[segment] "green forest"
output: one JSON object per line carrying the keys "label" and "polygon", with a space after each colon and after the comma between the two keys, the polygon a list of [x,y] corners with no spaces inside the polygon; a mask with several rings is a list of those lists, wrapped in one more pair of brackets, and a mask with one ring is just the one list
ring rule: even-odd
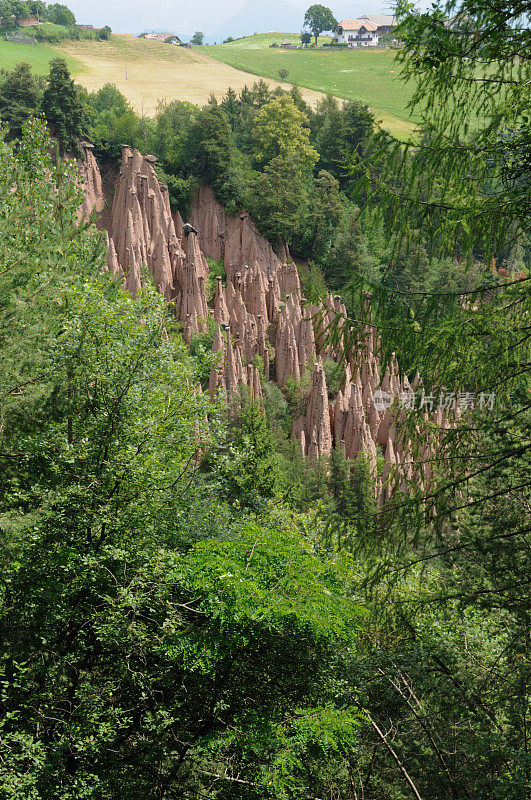
{"label": "green forest", "polygon": [[[400,0],[397,65],[405,82],[415,76],[418,136],[404,144],[379,127],[366,105],[326,98],[312,110],[296,89],[271,91],[263,80],[201,108],[180,101],[161,105],[155,119],[138,116],[112,84],[90,94],[75,84],[63,59],[54,60],[45,79],[22,63],[0,79],[0,800],[522,800],[529,795],[531,774],[530,661],[531,657],[529,364],[531,156],[529,33],[522,0],[461,0],[415,14]],[[337,442],[329,458],[305,459],[289,432],[308,404],[311,374],[280,388],[260,365],[263,405],[243,392],[232,406],[207,394],[214,327],[184,342],[182,324],[150,278],[135,298],[108,269],[104,231],[78,215],[83,198],[78,165],[82,139],[89,139],[104,176],[117,174],[124,142],[157,157],[157,175],[185,221],[198,188],[207,184],[231,214],[245,208],[278,252],[287,245],[297,264],[305,297],[315,302],[332,290],[346,304],[347,316],[324,332],[332,354],[346,344],[356,349],[368,327],[377,331],[380,363],[396,362],[402,376],[420,375],[431,400],[447,392],[463,398],[461,415],[441,426],[422,407],[405,408],[400,420],[411,447],[409,464],[429,465],[429,481],[418,481],[408,464],[397,464],[393,491],[381,503],[364,454],[350,461]],[[340,360],[324,360],[328,394],[333,400],[345,379]],[[209,300],[225,265],[210,260]],[[387,467],[378,453],[379,476]]]}
{"label": "green forest", "polygon": [[[100,29],[95,29],[90,26],[83,26],[77,25],[75,15],[66,5],[58,3],[47,4],[41,0],[0,0],[0,33],[7,37],[16,34],[24,39],[33,39],[35,43],[57,43],[65,39],[85,39],[108,40],[111,33],[110,27],[106,25]],[[30,20],[34,24],[28,24]]]}

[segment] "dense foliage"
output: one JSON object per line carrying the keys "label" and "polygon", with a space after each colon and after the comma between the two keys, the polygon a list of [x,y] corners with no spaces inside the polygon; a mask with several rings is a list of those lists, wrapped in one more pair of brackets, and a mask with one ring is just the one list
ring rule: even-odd
{"label": "dense foliage", "polygon": [[76,24],[75,16],[71,10],[65,5],[59,3],[47,4],[41,0],[0,0],[0,26],[4,28],[9,28],[17,25],[20,19],[37,19],[41,22],[46,22],[55,25],[68,27]]}
{"label": "dense foliage", "polygon": [[15,154],[3,144],[0,174],[2,202],[0,430],[2,562],[2,587],[0,597],[1,656],[0,787],[4,797],[52,798],[166,796],[232,796],[243,785],[256,796],[284,797],[293,792],[321,792],[347,766],[362,716],[355,698],[341,680],[360,625],[360,609],[344,593],[349,583],[348,562],[316,558],[310,542],[288,522],[282,533],[275,518],[250,521],[219,502],[224,477],[241,487],[242,499],[274,492],[266,462],[271,452],[262,416],[250,409],[243,415],[238,458],[229,454],[229,465],[241,462],[240,479],[215,457],[204,481],[196,469],[217,428],[205,420],[214,411],[197,385],[196,366],[172,328],[163,299],[149,288],[135,301],[103,273],[102,239],[94,228],[74,225],[80,197],[73,169],[67,165],[53,166],[43,128],[31,121]]}
{"label": "dense foliage", "polygon": [[[230,88],[219,105],[214,99],[202,109],[180,100],[161,105],[155,120],[138,116],[117,88],[109,84],[93,94],[72,85],[65,65],[54,62],[44,91],[26,67],[9,73],[0,85],[0,115],[10,126],[10,136],[20,135],[20,124],[33,112],[44,112],[51,125],[59,125],[57,135],[64,150],[75,149],[76,136],[87,136],[95,143],[97,156],[104,161],[117,161],[124,141],[158,156],[160,175],[169,188],[173,205],[185,214],[199,183],[211,183],[220,201],[232,211],[246,206],[255,218],[262,233],[276,245],[288,244],[296,257],[311,261],[332,289],[341,291],[350,273],[407,289],[427,291],[448,286],[465,289],[475,284],[468,264],[460,254],[439,251],[419,219],[417,228],[412,228],[413,216],[408,221],[414,236],[413,244],[402,244],[399,253],[386,239],[386,228],[391,217],[382,215],[364,178],[368,163],[378,164],[381,135],[376,133],[374,118],[366,107],[353,101],[340,104],[332,97],[324,98],[313,111],[303,100],[297,88],[271,90],[263,80],[237,94]],[[524,255],[521,240],[516,237],[494,252],[497,266],[517,273]],[[486,263],[478,251],[472,275]]]}
{"label": "dense foliage", "polygon": [[75,85],[71,77],[64,59],[58,58],[51,61],[48,75],[44,82],[34,77],[28,64],[22,63],[6,76],[0,86],[0,121],[8,126],[8,138],[20,138],[23,123],[37,113],[44,115],[62,154],[67,152],[77,154],[79,139],[88,132],[88,120],[83,101],[83,94]]}
{"label": "dense foliage", "polygon": [[0,0],[0,30],[10,33],[20,28],[20,20],[36,20],[32,25],[25,24],[19,32],[40,42],[53,43],[66,39],[90,39],[107,40],[112,32],[108,25],[100,29],[76,25],[76,19],[74,14],[66,5],[59,3],[47,4],[41,0]]}
{"label": "dense foliage", "polygon": [[[263,81],[201,109],[179,101],[161,106],[155,120],[140,119],[113,85],[90,94],[74,87],[63,63],[54,65],[44,91],[23,65],[0,84],[0,115],[8,130],[0,150],[0,796],[10,800],[134,800],[139,797],[220,800],[407,800],[521,799],[529,792],[529,667],[530,663],[528,353],[527,203],[528,165],[521,148],[527,137],[525,56],[515,3],[494,20],[491,3],[465,0],[457,26],[443,26],[440,8],[404,20],[403,68],[426,74],[416,98],[427,114],[419,141],[404,148],[376,130],[368,108],[327,98],[312,111],[296,89],[271,91]],[[79,133],[92,137],[101,163],[115,164],[123,141],[155,153],[173,202],[183,211],[199,183],[207,181],[230,210],[246,205],[270,239],[309,261],[300,269],[306,293],[342,288],[351,314],[343,332],[355,344],[362,321],[379,328],[382,363],[394,352],[403,373],[421,372],[426,392],[458,392],[463,399],[497,396],[441,431],[425,413],[402,414],[413,461],[426,460],[425,435],[432,438],[430,483],[409,483],[403,474],[391,502],[379,507],[365,459],[348,462],[340,449],[314,465],[304,460],[288,432],[307,405],[311,374],[281,390],[263,377],[264,411],[243,396],[229,409],[211,403],[200,387],[209,371],[210,330],[185,347],[170,310],[150,285],[134,300],[105,272],[104,241],[94,226],[76,223],[80,197],[75,164],[53,158],[49,133],[32,115],[45,110],[66,151],[74,152]],[[492,160],[491,184],[469,179],[471,139],[462,127],[476,110],[477,92],[464,93],[444,130],[444,97],[467,79],[493,80],[469,63],[479,40],[482,54],[502,59],[509,95],[489,94],[488,119],[477,139]],[[330,359],[323,364],[332,397],[343,381],[342,366]],[[479,211],[492,220],[497,204],[509,236],[501,240],[497,223],[475,225]],[[496,193],[502,149],[508,195]],[[449,129],[465,156],[449,161]],[[453,192],[461,210],[459,225],[448,198]],[[403,204],[388,200],[399,186]]]}
{"label": "dense foliage", "polygon": [[[412,459],[425,461],[432,477],[427,488],[408,483],[375,518],[382,540],[365,539],[367,585],[386,598],[392,619],[411,649],[402,667],[394,659],[381,666],[382,679],[401,697],[423,729],[432,755],[439,763],[441,796],[521,798],[529,792],[529,671],[530,657],[529,526],[531,441],[529,435],[529,275],[528,271],[529,171],[529,32],[525,3],[466,2],[435,5],[424,14],[410,15],[410,6],[400,5],[403,48],[398,55],[406,76],[421,75],[413,102],[422,114],[422,135],[406,147],[383,134],[376,137],[359,189],[368,197],[363,212],[376,209],[386,228],[394,254],[387,275],[379,281],[351,277],[352,305],[359,317],[347,323],[348,333],[357,336],[359,320],[378,325],[384,361],[395,351],[404,372],[420,371],[427,395],[437,398],[454,390],[463,414],[457,424],[438,427],[418,407],[403,415],[404,431],[412,438]],[[426,291],[396,275],[396,260],[405,258],[404,270],[421,265],[421,231],[426,237],[425,255],[441,254],[467,266],[467,285],[451,283],[456,268],[446,267],[436,291]],[[413,756],[405,738],[399,748],[410,765]],[[459,778],[447,757],[459,753]],[[439,682],[440,692],[428,688],[428,673]],[[432,438],[431,453],[421,450],[426,435]],[[422,797],[429,791],[414,779]],[[444,691],[452,699],[445,712]]]}

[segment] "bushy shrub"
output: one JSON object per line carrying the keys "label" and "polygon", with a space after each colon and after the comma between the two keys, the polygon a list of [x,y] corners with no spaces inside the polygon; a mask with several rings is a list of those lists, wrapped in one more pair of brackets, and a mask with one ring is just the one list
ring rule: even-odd
{"label": "bushy shrub", "polygon": [[305,414],[307,409],[312,386],[313,365],[308,365],[302,376],[298,381],[292,377],[288,377],[285,388],[285,393],[288,404],[290,416],[293,421],[298,419]]}
{"label": "bushy shrub", "polygon": [[144,150],[146,144],[146,134],[141,125],[148,126],[152,123],[146,119],[140,120],[122,93],[112,84],[105,84],[99,91],[87,94],[85,98],[91,122],[89,134],[96,148],[98,155],[108,158],[118,159],[121,154],[121,144],[126,143]]}
{"label": "bushy shrub", "polygon": [[323,362],[323,368],[325,373],[326,381],[330,399],[332,399],[336,396],[344,381],[345,377],[345,368],[343,360],[338,362],[326,358]]}

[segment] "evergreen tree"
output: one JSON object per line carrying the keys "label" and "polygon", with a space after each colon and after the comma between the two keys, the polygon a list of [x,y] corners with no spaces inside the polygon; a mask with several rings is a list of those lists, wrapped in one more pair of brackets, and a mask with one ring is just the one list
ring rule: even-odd
{"label": "evergreen tree", "polygon": [[38,105],[38,90],[32,75],[30,66],[26,63],[21,63],[11,72],[0,86],[0,119],[9,125],[10,137],[20,138],[23,124],[36,110]]}
{"label": "evergreen tree", "polygon": [[252,91],[246,84],[242,89],[240,93],[240,99],[243,105],[252,105],[253,100],[252,95]]}
{"label": "evergreen tree", "polygon": [[428,289],[430,273],[430,266],[429,257],[419,231],[414,239],[408,242],[403,242],[399,250],[394,252],[388,265],[384,268],[381,282],[382,286],[398,289],[402,291],[422,292]]}
{"label": "evergreen tree", "polygon": [[298,109],[309,119],[310,128],[313,115],[313,110],[311,106],[305,101],[302,95],[301,90],[299,86],[293,85],[289,90],[289,94]]}
{"label": "evergreen tree", "polygon": [[337,228],[341,223],[344,209],[339,190],[339,182],[329,173],[324,170],[320,170],[311,192],[308,203],[308,213],[304,233],[306,254],[308,258],[325,264]]}
{"label": "evergreen tree", "polygon": [[[337,549],[352,548],[355,540],[360,541],[371,535],[373,527],[373,517],[375,509],[374,494],[374,486],[370,474],[370,469],[366,458],[361,454],[353,461],[346,459],[344,451],[341,447],[336,447],[332,452],[330,464],[330,487],[333,497],[333,513],[338,515],[339,521],[332,525],[331,530],[336,529],[337,541]],[[333,545],[331,540],[329,546]]]}
{"label": "evergreen tree", "polygon": [[291,155],[283,158],[279,156],[271,160],[266,166],[263,172],[254,179],[249,186],[245,204],[257,221],[263,234],[275,245],[288,244],[300,233],[307,209],[307,197],[305,184],[302,178],[300,165],[295,156]]}
{"label": "evergreen tree", "polygon": [[320,103],[316,112],[314,127],[314,140],[316,148],[320,155],[320,166],[331,173],[344,184],[345,158],[345,151],[344,116],[336,99],[330,97]]}
{"label": "evergreen tree", "polygon": [[258,404],[248,401],[240,414],[233,441],[236,451],[244,454],[240,462],[231,465],[229,478],[230,484],[228,497],[239,499],[242,504],[251,508],[258,509],[264,501],[276,497],[280,491],[279,474],[274,453],[274,440],[266,418]]}
{"label": "evergreen tree", "polygon": [[234,148],[230,126],[223,110],[220,106],[207,105],[199,112],[189,132],[187,146],[187,155],[190,171],[204,182],[210,184],[214,189],[220,201],[227,204],[234,203],[238,199],[240,192],[238,184],[234,160]]}
{"label": "evergreen tree", "polygon": [[375,280],[379,280],[379,275],[371,270],[368,276],[365,270],[368,262],[367,246],[362,236],[359,214],[359,208],[348,206],[344,206],[341,220],[334,233],[330,249],[323,264],[327,285],[331,288],[339,290],[345,287],[345,271],[352,275],[362,273]]}
{"label": "evergreen tree", "polygon": [[349,101],[344,104],[342,109],[344,122],[343,126],[345,147],[349,153],[362,155],[367,144],[367,140],[370,140],[374,125],[374,116],[366,105],[356,101]]}
{"label": "evergreen tree", "polygon": [[366,106],[354,101],[346,102],[340,109],[335,98],[328,98],[318,106],[314,126],[314,140],[320,155],[320,166],[333,174],[339,181],[342,189],[346,189],[355,180],[359,172],[357,166],[367,155],[373,134],[374,118]]}
{"label": "evergreen tree", "polygon": [[237,130],[240,116],[240,104],[236,92],[230,87],[229,87],[226,94],[221,101],[221,106],[225,113],[233,134]]}
{"label": "evergreen tree", "polygon": [[262,78],[260,80],[254,83],[250,92],[253,105],[260,109],[271,100],[271,91],[267,83]]}
{"label": "evergreen tree", "polygon": [[58,58],[51,61],[47,87],[44,92],[42,100],[42,110],[51,128],[53,136],[58,140],[61,154],[68,152],[77,152],[79,139],[87,133],[88,122],[85,111],[78,92],[70,75],[66,63],[63,59]]}

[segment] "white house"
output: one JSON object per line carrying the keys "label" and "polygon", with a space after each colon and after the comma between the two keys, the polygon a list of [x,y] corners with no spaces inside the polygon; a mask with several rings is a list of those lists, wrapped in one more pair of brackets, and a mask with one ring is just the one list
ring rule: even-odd
{"label": "white house", "polygon": [[384,15],[362,14],[359,19],[362,20],[368,20],[377,26],[377,32],[380,36],[385,33],[388,33],[392,28],[397,26],[397,21],[395,17],[391,15]]}
{"label": "white house", "polygon": [[340,21],[334,31],[334,42],[341,44],[345,44],[351,47],[361,47],[378,46],[379,40],[378,25],[366,18],[361,19],[347,20]]}
{"label": "white house", "polygon": [[154,31],[143,34],[142,38],[159,41],[159,42],[173,44],[178,45],[182,43],[178,36],[175,35],[168,32],[157,32]]}

